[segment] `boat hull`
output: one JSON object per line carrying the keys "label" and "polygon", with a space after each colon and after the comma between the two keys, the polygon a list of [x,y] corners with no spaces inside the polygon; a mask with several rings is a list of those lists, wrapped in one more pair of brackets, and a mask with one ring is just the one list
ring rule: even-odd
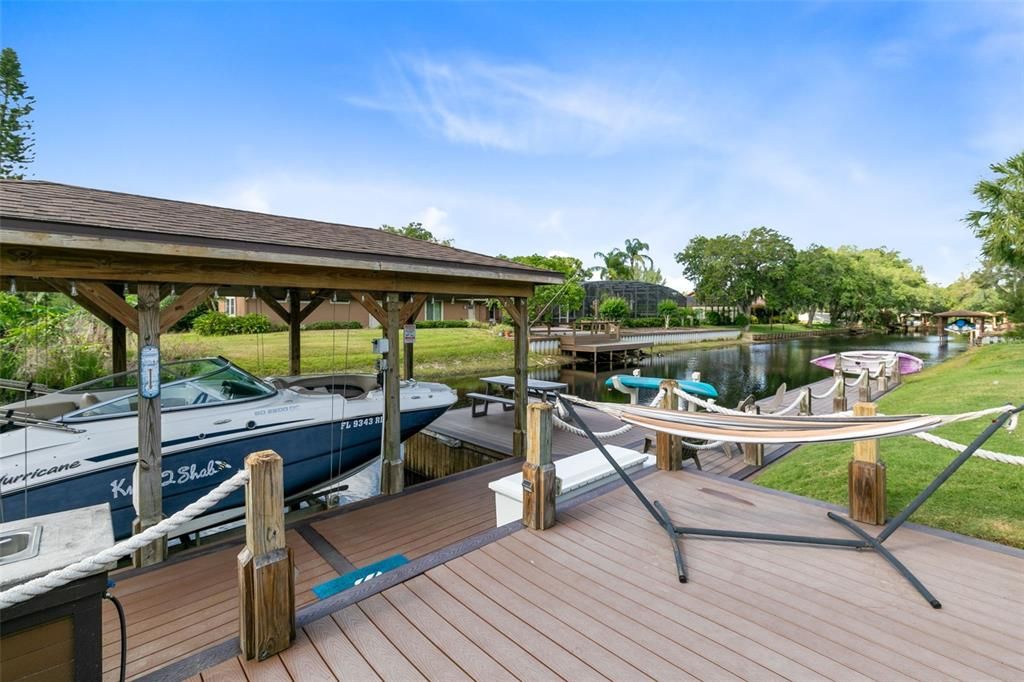
{"label": "boat hull", "polygon": [[[629,388],[659,390],[663,378],[628,375],[619,375],[606,380],[606,386],[614,388],[614,379],[618,378],[622,386]],[[718,392],[711,384],[690,380],[674,379],[683,391],[702,398],[718,398]]]}
{"label": "boat hull", "polygon": [[[858,374],[866,368],[871,376],[877,376],[882,364],[890,362],[894,356],[898,359],[900,372],[903,375],[919,372],[923,368],[923,363],[921,359],[906,353],[881,351],[877,353],[864,352],[846,353],[841,354],[843,372],[853,374]],[[832,354],[812,359],[811,363],[830,371],[835,370],[837,354]]]}
{"label": "boat hull", "polygon": [[[267,433],[255,433],[251,436],[167,453],[162,458],[163,513],[169,516],[193,502],[244,466],[244,458],[253,452],[270,449],[281,455],[284,461],[285,497],[292,497],[347,474],[380,455],[382,417],[371,415],[334,422],[326,422]],[[101,503],[110,504],[115,537],[122,538],[131,535],[131,524],[136,515],[132,501],[132,482],[135,465],[134,461],[89,471],[77,476],[67,476],[46,484],[20,489],[15,485],[6,486],[2,497],[3,519],[8,521]],[[406,440],[444,413],[448,405],[401,412],[401,439]],[[244,506],[244,489],[238,489],[211,509],[210,513]]]}

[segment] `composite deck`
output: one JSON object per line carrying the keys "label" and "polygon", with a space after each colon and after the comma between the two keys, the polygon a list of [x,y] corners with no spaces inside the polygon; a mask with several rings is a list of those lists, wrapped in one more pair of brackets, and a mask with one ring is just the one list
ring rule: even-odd
{"label": "composite deck", "polygon": [[[288,531],[288,543],[295,551],[298,574],[296,582],[296,604],[299,608],[315,600],[310,588],[347,571],[399,553],[413,559],[496,526],[493,495],[486,484],[521,467],[521,461],[509,460],[434,484],[415,486],[400,496],[367,500],[341,512],[329,512],[300,523]],[[183,557],[168,565],[137,571],[129,570],[111,574],[117,585],[112,591],[125,606],[128,635],[127,677],[134,678],[237,635],[238,620],[236,558],[242,544],[228,543],[222,548],[211,548],[195,558]],[[119,664],[119,634],[115,609],[104,601],[104,677],[116,681]]]}
{"label": "composite deck", "polygon": [[[690,583],[676,581],[672,552],[664,534],[624,486],[560,512],[557,526],[545,531],[517,531],[302,626],[294,647],[260,664],[234,657],[195,672],[201,680],[468,679],[875,680],[1024,679],[1024,654],[1018,637],[1024,624],[1023,554],[905,526],[886,543],[943,601],[943,609],[934,610],[877,555],[842,549],[698,539],[684,541]],[[638,479],[640,487],[666,504],[677,523],[846,537],[844,530],[826,518],[823,506],[723,478],[689,472],[658,472]]]}

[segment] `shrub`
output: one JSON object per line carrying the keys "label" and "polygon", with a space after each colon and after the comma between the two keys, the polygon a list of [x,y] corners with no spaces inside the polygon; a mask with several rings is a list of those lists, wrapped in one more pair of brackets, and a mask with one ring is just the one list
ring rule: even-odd
{"label": "shrub", "polygon": [[[304,329],[311,330],[326,330],[349,329],[362,329],[362,324],[356,320],[346,321],[323,320],[314,322],[304,325]],[[287,325],[284,326],[285,330],[287,330]]]}
{"label": "shrub", "polygon": [[[174,332],[187,332],[192,330],[195,320],[212,310],[209,301],[205,301],[195,307],[187,313],[172,326],[169,331]],[[161,303],[161,309],[165,308],[173,304],[178,297],[174,296],[164,299]]]}
{"label": "shrub", "polygon": [[439,328],[466,328],[470,327],[470,322],[467,320],[421,320],[416,322],[416,327],[424,329]]}
{"label": "shrub", "polygon": [[664,317],[639,317],[637,318],[628,318],[622,321],[622,326],[628,328],[658,328],[664,326]]}
{"label": "shrub", "polygon": [[599,314],[603,318],[619,322],[629,317],[630,313],[630,308],[628,303],[624,298],[618,297],[607,297],[601,303],[599,307]]}
{"label": "shrub", "polygon": [[705,318],[706,322],[711,325],[718,325],[722,324],[722,317],[719,312],[714,310],[706,311]]}
{"label": "shrub", "polygon": [[659,302],[657,308],[658,315],[663,318],[667,316],[671,318],[679,315],[681,310],[677,302],[670,299],[666,299]]}
{"label": "shrub", "polygon": [[749,323],[747,316],[742,313],[738,313],[734,318],[733,323],[735,326],[746,327]]}
{"label": "shrub", "polygon": [[203,336],[215,336],[262,333],[271,332],[271,325],[268,318],[264,315],[255,313],[235,317],[216,311],[209,311],[199,316],[193,323],[193,331]]}
{"label": "shrub", "polygon": [[[0,343],[0,376],[11,379],[36,382],[58,389],[93,379],[106,373],[108,340],[105,327],[83,311],[70,312],[53,308],[49,308],[37,313],[32,321],[19,326],[9,327]],[[0,392],[0,401],[17,400],[25,395]]]}

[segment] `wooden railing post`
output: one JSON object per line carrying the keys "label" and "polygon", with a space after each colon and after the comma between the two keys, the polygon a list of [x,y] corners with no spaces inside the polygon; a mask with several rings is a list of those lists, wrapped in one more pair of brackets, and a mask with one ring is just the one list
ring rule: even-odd
{"label": "wooden railing post", "polygon": [[836,391],[833,395],[833,412],[846,412],[846,378],[843,374],[843,369],[840,365],[840,358],[836,357],[836,368],[833,372],[833,380],[839,382],[839,386],[836,387]]}
{"label": "wooden railing post", "polygon": [[[659,470],[674,471],[682,468],[681,441],[679,437],[658,431],[656,435],[656,465]],[[663,408],[671,410],[678,410],[678,404],[679,398],[675,391],[679,384],[673,380],[663,380],[660,384],[660,388],[665,391],[665,397],[662,403]]]}
{"label": "wooden railing post", "polygon": [[871,402],[871,380],[870,373],[866,370],[864,370],[864,374],[861,378],[862,380],[858,387],[858,402],[867,403]]}
{"label": "wooden railing post", "polygon": [[810,385],[802,389],[800,397],[799,414],[805,416],[812,415],[812,391]]}
{"label": "wooden railing post", "polygon": [[900,360],[898,356],[894,362],[892,368],[891,377],[893,386],[898,385],[902,382],[900,364]]}
{"label": "wooden railing post", "polygon": [[523,524],[532,529],[541,530],[551,527],[555,523],[556,499],[556,471],[551,459],[552,424],[551,415],[552,406],[547,402],[529,403],[527,410],[527,445],[526,460],[523,466]]}
{"label": "wooden railing post", "polygon": [[883,362],[880,366],[878,380],[878,387],[880,392],[884,392],[888,389],[889,385],[889,381],[888,374],[886,370],[886,364]]}
{"label": "wooden railing post", "polygon": [[[745,464],[752,466],[763,466],[764,450],[764,445],[759,443],[744,443],[742,446]],[[760,414],[760,407],[755,404],[745,406],[744,411],[751,414]]]}
{"label": "wooden railing post", "polygon": [[294,561],[291,548],[286,545],[284,512],[283,461],[272,449],[250,454],[244,464],[251,476],[246,486],[246,545],[238,556],[239,596],[239,631],[240,647],[245,658],[263,660],[287,649],[295,637]]}
{"label": "wooden railing post", "polygon": [[[850,518],[856,521],[878,525],[884,524],[886,515],[886,478],[885,465],[879,458],[879,440],[868,440],[854,441],[853,458],[848,467],[848,493]],[[854,407],[854,416],[873,416],[877,413],[875,404],[859,402]]]}

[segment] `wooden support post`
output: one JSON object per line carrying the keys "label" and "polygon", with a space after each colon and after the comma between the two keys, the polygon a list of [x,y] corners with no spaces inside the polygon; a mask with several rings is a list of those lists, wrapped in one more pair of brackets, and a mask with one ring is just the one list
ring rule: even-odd
{"label": "wooden support post", "polygon": [[[764,452],[764,445],[760,443],[744,443],[742,446],[745,464],[758,467],[763,466]],[[746,407],[745,411],[752,414],[760,414],[760,407],[754,403]]]}
{"label": "wooden support post", "polygon": [[289,372],[292,376],[301,374],[301,306],[300,293],[296,287],[288,290],[289,300],[288,318],[289,332]]}
{"label": "wooden support post", "polygon": [[884,361],[880,366],[879,370],[878,381],[878,388],[880,392],[884,392],[889,388],[888,375]]}
{"label": "wooden support post", "polygon": [[526,458],[523,468],[523,525],[535,530],[542,530],[550,527],[555,524],[556,484],[556,471],[551,459],[552,426],[551,415],[552,406],[544,401],[528,405],[528,444]]}
{"label": "wooden support post", "polygon": [[110,326],[111,332],[111,361],[113,373],[125,372],[127,369],[127,331],[125,326],[116,320],[111,320]]}
{"label": "wooden support post", "polygon": [[812,402],[813,398],[812,391],[810,386],[806,386],[801,391],[800,397],[799,414],[805,416],[812,415],[813,411]]}
{"label": "wooden support post", "polygon": [[891,382],[893,386],[898,385],[902,383],[902,378],[900,366],[900,360],[897,356],[893,364],[891,376]]}
{"label": "wooden support post", "polygon": [[[414,296],[401,307],[400,316],[403,325],[415,325],[416,319],[427,299],[427,295],[419,294]],[[414,343],[407,342],[403,343],[404,377],[411,380],[414,376]]]}
{"label": "wooden support post", "polygon": [[288,648],[295,637],[294,559],[291,548],[287,547],[284,514],[283,460],[272,449],[251,454],[245,459],[245,466],[251,477],[246,485],[246,545],[237,557],[239,588],[239,647],[246,659],[264,660]]}
{"label": "wooden support post", "polygon": [[515,360],[514,365],[515,391],[514,395],[513,456],[518,457],[525,457],[526,452],[528,385],[529,324],[526,298],[516,297],[513,303],[515,311],[514,315],[515,321],[514,350]]}
{"label": "wooden support post", "polygon": [[858,398],[859,402],[871,402],[871,380],[870,373],[865,370],[865,376],[862,376],[862,380],[858,387]]}
{"label": "wooden support post", "polygon": [[833,412],[838,413],[846,410],[846,391],[845,378],[841,368],[838,364],[839,361],[837,357],[837,365],[833,372],[834,381],[839,382],[833,397]]}
{"label": "wooden support post", "polygon": [[[879,441],[875,439],[854,442],[853,459],[848,466],[848,488],[849,512],[851,519],[860,522],[880,525],[885,523],[886,511],[886,473],[884,463],[879,460]],[[854,416],[874,416],[877,410],[874,403],[857,402],[854,406]]]}
{"label": "wooden support post", "polygon": [[[138,453],[133,485],[133,498],[137,515],[133,523],[133,533],[138,533],[162,521],[161,411],[159,395],[153,398],[143,398],[140,390],[138,401]],[[140,358],[146,345],[160,350],[160,296],[158,284],[140,283],[138,287],[138,348]],[[152,565],[163,561],[166,555],[166,538],[162,538],[136,551],[133,555],[133,565],[137,567]],[[140,376],[139,386],[143,382]]]}
{"label": "wooden support post", "polygon": [[[659,470],[670,471],[680,470],[682,466],[681,438],[658,431],[656,435],[656,465]],[[665,397],[661,405],[664,409],[673,410],[678,410],[679,404],[679,398],[675,391],[679,384],[673,380],[663,380],[660,384],[660,388],[665,391]]]}
{"label": "wooden support post", "polygon": [[384,443],[382,457],[381,482],[381,493],[387,495],[400,493],[404,488],[404,467],[401,450],[401,427],[399,365],[399,353],[400,301],[397,293],[388,293],[385,298],[384,310],[386,315],[383,332],[389,343],[388,353],[384,357],[388,365],[384,372],[384,390],[385,394],[384,417]]}

